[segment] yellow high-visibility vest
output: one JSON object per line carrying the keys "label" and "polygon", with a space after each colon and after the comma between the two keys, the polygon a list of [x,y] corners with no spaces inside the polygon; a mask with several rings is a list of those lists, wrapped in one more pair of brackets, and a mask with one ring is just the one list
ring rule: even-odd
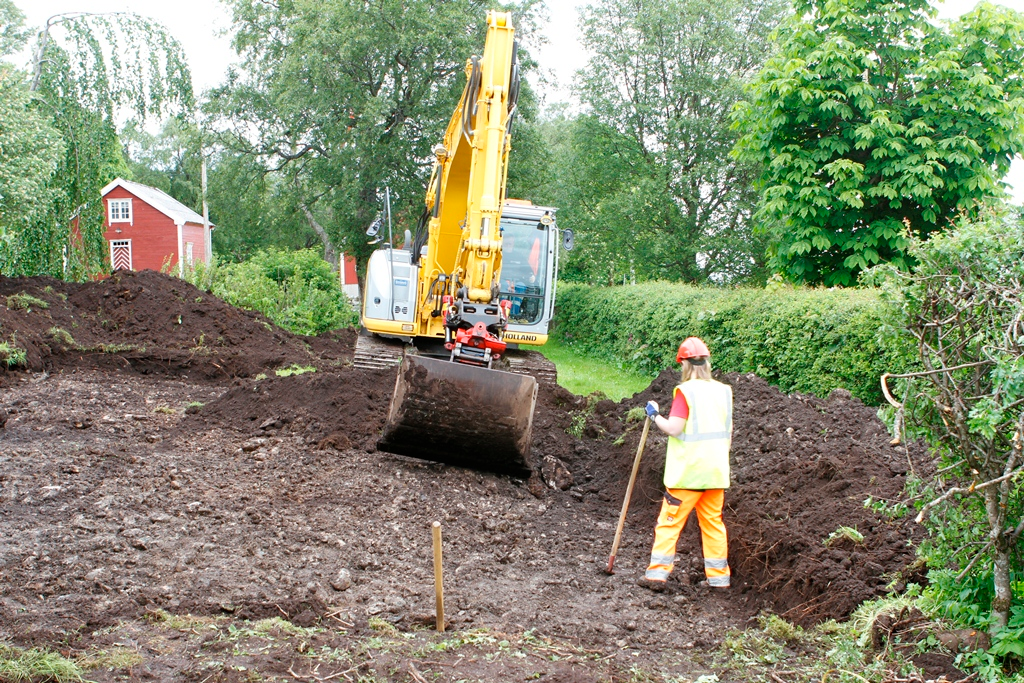
{"label": "yellow high-visibility vest", "polygon": [[691,380],[675,387],[674,392],[682,392],[689,406],[689,414],[683,431],[679,436],[668,438],[664,483],[667,489],[680,489],[703,490],[728,488],[730,483],[729,454],[732,430],[732,391],[730,386],[713,380]]}

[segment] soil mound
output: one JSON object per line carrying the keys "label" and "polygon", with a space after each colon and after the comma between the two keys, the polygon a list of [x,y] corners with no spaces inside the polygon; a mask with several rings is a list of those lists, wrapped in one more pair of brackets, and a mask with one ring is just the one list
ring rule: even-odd
{"label": "soil mound", "polygon": [[[892,520],[864,505],[867,498],[892,502],[900,498],[910,462],[905,446],[894,446],[876,411],[839,389],[825,399],[796,394],[788,396],[755,375],[728,374],[719,378],[732,386],[734,393],[734,434],[731,463],[732,485],[726,496],[726,520],[730,536],[730,563],[738,593],[754,592],[785,618],[803,625],[846,616],[862,601],[885,593],[888,586],[900,583],[916,557],[906,542],[915,533],[909,520]],[[600,487],[613,487],[627,477],[640,436],[635,428],[620,448],[592,445],[593,457],[571,460],[571,469],[591,472]],[[679,373],[666,370],[643,392],[618,404],[599,402],[584,434],[594,426],[608,442],[610,422],[651,399],[668,406]],[[666,438],[652,430],[638,476],[639,502],[652,526],[660,504]],[[679,551],[697,552],[699,541],[695,516],[691,515]],[[923,449],[911,447],[910,457],[925,466]]]}
{"label": "soil mound", "polygon": [[218,426],[234,430],[258,439],[262,436],[283,431],[295,435],[304,435],[306,444],[315,444],[317,448],[341,450],[358,449],[374,452],[377,440],[383,428],[395,379],[395,370],[367,370],[344,367],[331,372],[317,372],[285,377],[275,377],[255,382],[240,382],[199,412],[195,418],[211,426]]}
{"label": "soil mound", "polygon": [[57,370],[66,367],[100,367],[114,369],[132,369],[138,372],[179,375],[189,373],[205,379],[251,376],[273,368],[294,364],[317,365],[350,359],[355,333],[349,330],[315,339],[307,339],[279,329],[258,313],[238,309],[184,281],[152,271],[131,272],[121,270],[105,280],[86,283],[69,283],[46,277],[24,278],[0,278],[0,337],[26,351],[25,367],[34,371]]}

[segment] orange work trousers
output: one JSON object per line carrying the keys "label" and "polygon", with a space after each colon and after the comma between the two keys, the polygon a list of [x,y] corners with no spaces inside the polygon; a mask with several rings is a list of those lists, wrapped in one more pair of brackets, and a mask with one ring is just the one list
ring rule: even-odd
{"label": "orange work trousers", "polygon": [[700,490],[668,489],[664,498],[656,528],[650,563],[645,575],[648,580],[665,581],[672,570],[676,555],[676,545],[691,510],[696,509],[702,538],[705,572],[709,586],[727,588],[730,584],[730,571],[728,563],[727,534],[722,515],[724,496],[724,489]]}

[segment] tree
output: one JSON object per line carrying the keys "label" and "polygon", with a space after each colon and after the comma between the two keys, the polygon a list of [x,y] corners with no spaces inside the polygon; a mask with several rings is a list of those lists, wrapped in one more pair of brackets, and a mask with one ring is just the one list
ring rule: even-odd
{"label": "tree", "polygon": [[[369,252],[363,232],[379,208],[384,186],[391,187],[395,215],[412,227],[422,211],[422,200],[430,164],[430,148],[438,142],[460,96],[467,57],[482,50],[485,11],[494,5],[480,0],[382,0],[371,3],[344,0],[328,3],[300,0],[279,3],[233,0],[235,46],[243,60],[245,75],[233,74],[226,85],[213,93],[210,108],[224,134],[220,141],[230,153],[246,156],[265,169],[276,191],[287,192],[309,229],[317,234],[329,260],[341,249],[365,258]],[[517,29],[529,34],[531,0],[505,5],[513,10]]]}
{"label": "tree", "polygon": [[153,134],[132,121],[121,131],[120,136],[131,179],[160,189],[201,214],[202,210],[201,172],[204,155],[208,166],[207,202],[210,220],[214,224],[213,241],[215,254],[229,261],[242,261],[264,249],[306,249],[320,244],[319,238],[311,229],[280,174],[269,174],[257,158],[233,152],[210,142],[213,137],[190,120],[177,116],[168,119],[159,133]]}
{"label": "tree", "polygon": [[939,233],[927,241],[909,236],[907,252],[915,264],[909,273],[891,265],[870,276],[886,286],[886,293],[898,313],[897,329],[909,342],[924,371],[897,376],[904,383],[897,395],[908,397],[901,403],[890,397],[915,435],[926,438],[939,455],[938,469],[930,485],[935,497],[921,509],[918,522],[935,513],[943,517],[932,525],[930,563],[940,569],[952,566],[957,574],[950,587],[954,594],[967,594],[966,586],[983,578],[989,582],[982,594],[990,596],[991,628],[994,634],[1007,626],[1012,600],[1011,574],[1024,568],[1018,544],[1024,529],[1024,297],[1024,223],[1017,219],[992,214],[976,222],[964,221],[947,234]]}
{"label": "tree", "polygon": [[28,35],[24,27],[24,14],[13,4],[12,0],[0,0],[0,58],[5,58],[15,53],[23,47],[28,40]]}
{"label": "tree", "polygon": [[119,134],[123,152],[132,180],[160,189],[185,205],[201,213],[202,201],[201,173],[203,154],[201,132],[196,124],[179,115],[166,120],[158,134],[151,133],[136,121],[129,121]]}
{"label": "tree", "polygon": [[32,110],[60,134],[64,149],[48,182],[39,212],[12,239],[0,245],[0,265],[7,274],[48,274],[64,277],[80,277],[104,268],[107,251],[102,235],[103,213],[100,190],[109,180],[128,173],[115,126],[119,117],[130,113],[141,119],[176,108],[190,112],[193,106],[190,76],[181,47],[162,26],[137,15],[118,13],[99,15],[78,13],[52,16],[37,36],[31,71]]}
{"label": "tree", "polygon": [[[39,219],[50,197],[49,182],[55,170],[62,151],[62,143],[59,135],[50,125],[46,118],[32,108],[30,95],[24,75],[5,62],[0,61],[0,242],[9,243],[22,231]],[[26,37],[22,27],[22,15],[9,0],[0,0],[0,59],[8,57],[25,43]],[[0,272],[7,272],[4,263],[0,260]]]}
{"label": "tree", "polygon": [[1015,155],[1024,147],[1024,18],[1014,11],[984,3],[947,28],[930,23],[934,11],[927,0],[802,0],[794,17],[778,30],[778,53],[767,62],[734,114],[741,137],[736,148],[738,157],[761,165],[762,206],[758,214],[770,238],[771,265],[794,281],[843,285],[853,283],[861,270],[882,261],[909,267],[904,225],[921,238],[946,227],[957,214],[977,215],[985,203],[1002,195],[1001,181]]}
{"label": "tree", "polygon": [[222,149],[212,156],[208,196],[211,218],[218,228],[213,233],[215,253],[237,262],[247,259],[257,252],[274,248],[289,250],[322,247],[322,243],[297,205],[293,187],[281,173],[269,173],[259,158]]}
{"label": "tree", "polygon": [[569,161],[559,166],[571,175],[565,204],[572,207],[573,225],[580,233],[581,251],[572,259],[577,263],[588,251],[595,260],[591,279],[614,281],[625,277],[695,281],[744,279],[754,273],[760,254],[749,228],[756,198],[751,188],[755,167],[729,157],[736,136],[730,128],[729,111],[741,94],[743,81],[755,73],[767,51],[769,34],[784,13],[786,2],[769,0],[753,4],[739,0],[603,0],[583,15],[583,43],[593,54],[578,80],[579,95],[588,112],[573,125]]}

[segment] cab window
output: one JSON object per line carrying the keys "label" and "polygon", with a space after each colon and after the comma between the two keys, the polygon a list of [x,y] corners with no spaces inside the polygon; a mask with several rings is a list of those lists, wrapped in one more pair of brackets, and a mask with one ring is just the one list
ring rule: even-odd
{"label": "cab window", "polygon": [[502,220],[503,244],[500,289],[500,298],[511,302],[509,321],[514,324],[534,324],[540,322],[543,316],[546,287],[548,248],[548,230],[538,229],[536,222],[516,220]]}

